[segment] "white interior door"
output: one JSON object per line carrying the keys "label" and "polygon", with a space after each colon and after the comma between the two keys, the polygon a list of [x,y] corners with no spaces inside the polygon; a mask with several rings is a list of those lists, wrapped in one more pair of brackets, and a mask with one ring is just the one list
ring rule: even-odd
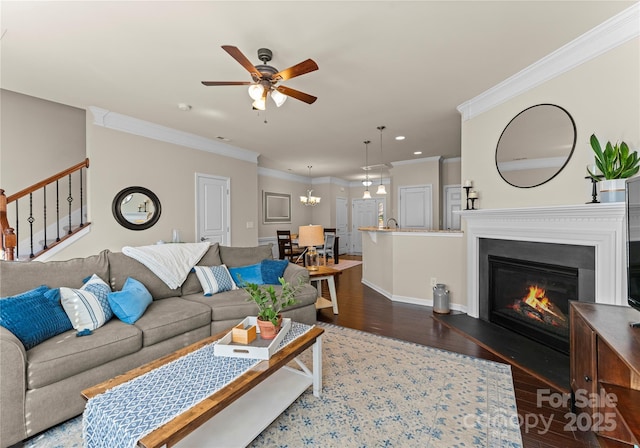
{"label": "white interior door", "polygon": [[229,178],[220,177],[203,174],[196,174],[196,206],[197,204],[196,217],[196,241],[208,241],[212,243],[218,242],[221,245],[230,245],[230,231],[229,218],[230,214],[229,203],[229,189],[230,182]]}
{"label": "white interior door", "polygon": [[348,252],[348,231],[347,198],[337,197],[336,200],[336,228],[337,236],[339,236],[339,254],[344,254]]}
{"label": "white interior door", "polygon": [[444,187],[444,214],[443,229],[450,230],[461,230],[460,216],[458,213],[454,213],[454,211],[460,211],[461,209],[462,198],[461,185],[448,185]]}
{"label": "white interior door", "polygon": [[400,227],[405,228],[413,228],[432,229],[432,190],[431,185],[421,185],[417,186],[411,186],[399,187],[399,211]]}
{"label": "white interior door", "polygon": [[352,202],[352,253],[361,254],[362,252],[362,238],[361,233],[357,228],[362,227],[377,226],[377,218],[378,208],[376,200],[370,199],[354,199]]}

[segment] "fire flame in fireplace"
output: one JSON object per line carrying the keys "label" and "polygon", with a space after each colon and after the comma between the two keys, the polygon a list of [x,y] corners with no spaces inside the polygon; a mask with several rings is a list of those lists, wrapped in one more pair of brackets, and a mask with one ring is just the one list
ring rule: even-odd
{"label": "fire flame in fireplace", "polygon": [[535,285],[530,285],[528,294],[520,300],[516,301],[511,308],[532,319],[556,326],[568,326],[567,318],[561,310],[551,302],[551,301],[546,295],[546,290]]}

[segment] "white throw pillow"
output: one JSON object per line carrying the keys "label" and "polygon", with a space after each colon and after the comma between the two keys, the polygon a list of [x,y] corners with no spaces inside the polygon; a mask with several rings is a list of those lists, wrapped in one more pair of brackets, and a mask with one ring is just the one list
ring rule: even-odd
{"label": "white throw pillow", "polygon": [[194,269],[203,289],[204,295],[209,296],[220,292],[238,289],[237,286],[224,263],[223,265],[206,267],[202,266],[195,266]]}
{"label": "white throw pillow", "polygon": [[103,281],[100,277],[95,274],[79,289],[64,287],[59,288],[61,303],[74,328],[78,331],[87,330],[94,330],[105,324],[113,315],[108,300],[108,295],[111,291],[109,285]]}

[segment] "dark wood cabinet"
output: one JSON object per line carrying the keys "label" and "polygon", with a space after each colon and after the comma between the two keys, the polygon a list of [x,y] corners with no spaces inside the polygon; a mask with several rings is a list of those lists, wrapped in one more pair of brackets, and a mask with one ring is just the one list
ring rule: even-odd
{"label": "dark wood cabinet", "polygon": [[640,445],[640,328],[631,328],[628,323],[640,320],[640,312],[627,307],[579,302],[572,302],[570,312],[571,328],[570,351],[571,386],[577,423],[591,428],[600,436],[633,445]]}

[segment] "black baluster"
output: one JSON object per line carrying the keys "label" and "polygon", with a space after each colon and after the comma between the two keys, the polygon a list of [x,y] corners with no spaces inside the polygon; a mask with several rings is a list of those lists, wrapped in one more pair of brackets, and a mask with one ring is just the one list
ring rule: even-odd
{"label": "black baluster", "polygon": [[33,195],[31,192],[29,195],[29,217],[27,221],[29,222],[30,226],[30,258],[34,258],[33,247],[33,223],[35,220],[33,216],[33,201],[32,197]]}
{"label": "black baluster", "polygon": [[60,226],[59,205],[59,180],[56,180],[56,241],[59,242],[60,240]]}
{"label": "black baluster", "polygon": [[68,219],[69,227],[68,234],[72,234],[72,225],[71,214],[73,198],[72,196],[71,181],[71,175],[70,173],[68,177],[69,183],[69,191],[67,199],[69,206]]}

